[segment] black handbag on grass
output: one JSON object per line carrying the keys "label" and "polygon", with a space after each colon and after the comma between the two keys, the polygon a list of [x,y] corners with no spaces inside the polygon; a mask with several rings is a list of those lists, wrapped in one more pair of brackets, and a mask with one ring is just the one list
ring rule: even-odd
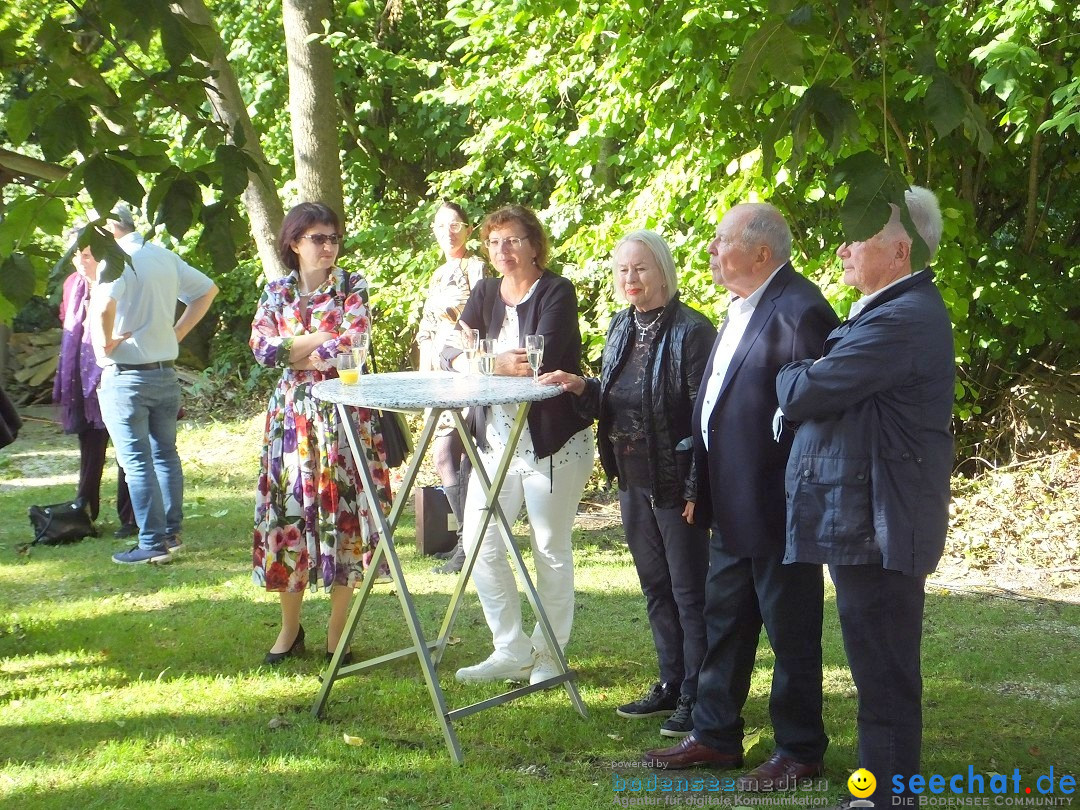
{"label": "black handbag on grass", "polygon": [[28,515],[35,536],[31,545],[60,545],[75,542],[89,536],[96,537],[98,533],[91,520],[88,506],[82,498],[73,501],[41,506],[33,505],[28,508]]}

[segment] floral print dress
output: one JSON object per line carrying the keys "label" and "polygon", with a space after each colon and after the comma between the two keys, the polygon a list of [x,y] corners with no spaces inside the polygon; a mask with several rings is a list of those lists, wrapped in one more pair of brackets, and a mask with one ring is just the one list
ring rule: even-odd
{"label": "floral print dress", "polygon": [[[268,284],[261,297],[251,329],[250,346],[259,365],[283,368],[281,379],[269,400],[256,497],[253,544],[253,581],[271,591],[297,592],[335,584],[354,587],[362,578],[365,561],[380,538],[335,405],[313,398],[310,387],[317,381],[337,377],[333,362],[339,352],[350,350],[354,336],[370,330],[366,282],[360,274],[350,272],[347,286],[342,269],[334,267],[325,283],[312,293],[307,313],[301,304],[296,272]],[[384,511],[392,501],[381,435],[375,431],[370,410],[357,407],[354,416]],[[291,369],[289,357],[295,336],[318,331],[332,332],[339,336],[322,344],[310,357],[317,370]]]}

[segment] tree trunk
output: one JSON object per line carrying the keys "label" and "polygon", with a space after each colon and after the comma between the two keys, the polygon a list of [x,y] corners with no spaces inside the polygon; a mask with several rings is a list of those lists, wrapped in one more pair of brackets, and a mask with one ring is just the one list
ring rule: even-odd
{"label": "tree trunk", "polygon": [[[250,172],[248,185],[242,196],[248,215],[251,229],[266,278],[270,280],[283,276],[287,271],[278,257],[275,245],[284,214],[282,203],[273,184],[273,173],[252,124],[234,72],[228,62],[224,45],[218,33],[213,29],[211,67],[215,74],[206,79],[208,97],[216,118],[227,126],[231,133],[243,132],[244,150],[260,168],[258,173]],[[183,12],[193,23],[213,28],[212,20],[203,0],[179,0]]]}
{"label": "tree trunk", "polygon": [[283,0],[283,23],[287,50],[291,125],[297,182],[301,201],[321,201],[337,212],[344,223],[344,206],[339,148],[338,108],[335,95],[332,57],[328,45],[320,38],[331,15],[331,0]]}

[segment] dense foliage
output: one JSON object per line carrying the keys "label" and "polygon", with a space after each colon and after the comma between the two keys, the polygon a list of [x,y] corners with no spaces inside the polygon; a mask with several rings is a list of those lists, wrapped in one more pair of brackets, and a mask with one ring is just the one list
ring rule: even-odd
{"label": "dense foliage", "polygon": [[[438,197],[461,199],[475,216],[505,201],[536,206],[554,236],[554,265],[577,283],[590,358],[596,358],[612,310],[607,255],[620,234],[633,227],[656,227],[674,247],[686,299],[718,318],[721,299],[709,280],[704,248],[722,211],[739,200],[768,199],[783,208],[797,230],[797,266],[820,283],[842,312],[853,294],[839,284],[836,246],[875,231],[908,181],[938,190],[946,213],[946,233],[934,266],[957,326],[957,430],[964,456],[998,460],[1052,437],[1076,440],[1078,333],[1080,61],[1077,9],[1052,0],[976,2],[774,2],[749,4],[720,0],[604,3],[563,0],[392,0],[338,3],[324,38],[334,49],[350,253],[342,260],[372,277],[380,320],[377,350],[383,367],[405,366],[427,274],[438,262],[427,225]],[[189,23],[162,0],[98,0],[37,3],[15,0],[0,16],[0,60],[5,73],[3,146],[63,166],[64,179],[6,186],[0,233],[0,320],[44,285],[45,268],[58,251],[42,234],[58,234],[87,201],[99,208],[118,196],[135,203],[213,271],[222,291],[221,356],[245,364],[243,338],[261,279],[236,200],[251,162],[244,145],[217,123],[201,82],[206,70],[195,60],[211,33]],[[293,174],[279,9],[223,0],[209,4],[266,154],[287,203]]]}

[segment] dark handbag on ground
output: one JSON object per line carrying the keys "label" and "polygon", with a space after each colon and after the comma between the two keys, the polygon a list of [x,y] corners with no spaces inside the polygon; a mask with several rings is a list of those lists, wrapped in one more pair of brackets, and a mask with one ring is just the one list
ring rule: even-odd
{"label": "dark handbag on ground", "polygon": [[78,541],[88,536],[96,537],[98,533],[91,520],[88,506],[81,498],[74,501],[42,506],[29,506],[28,515],[35,536],[31,545],[60,545]]}

